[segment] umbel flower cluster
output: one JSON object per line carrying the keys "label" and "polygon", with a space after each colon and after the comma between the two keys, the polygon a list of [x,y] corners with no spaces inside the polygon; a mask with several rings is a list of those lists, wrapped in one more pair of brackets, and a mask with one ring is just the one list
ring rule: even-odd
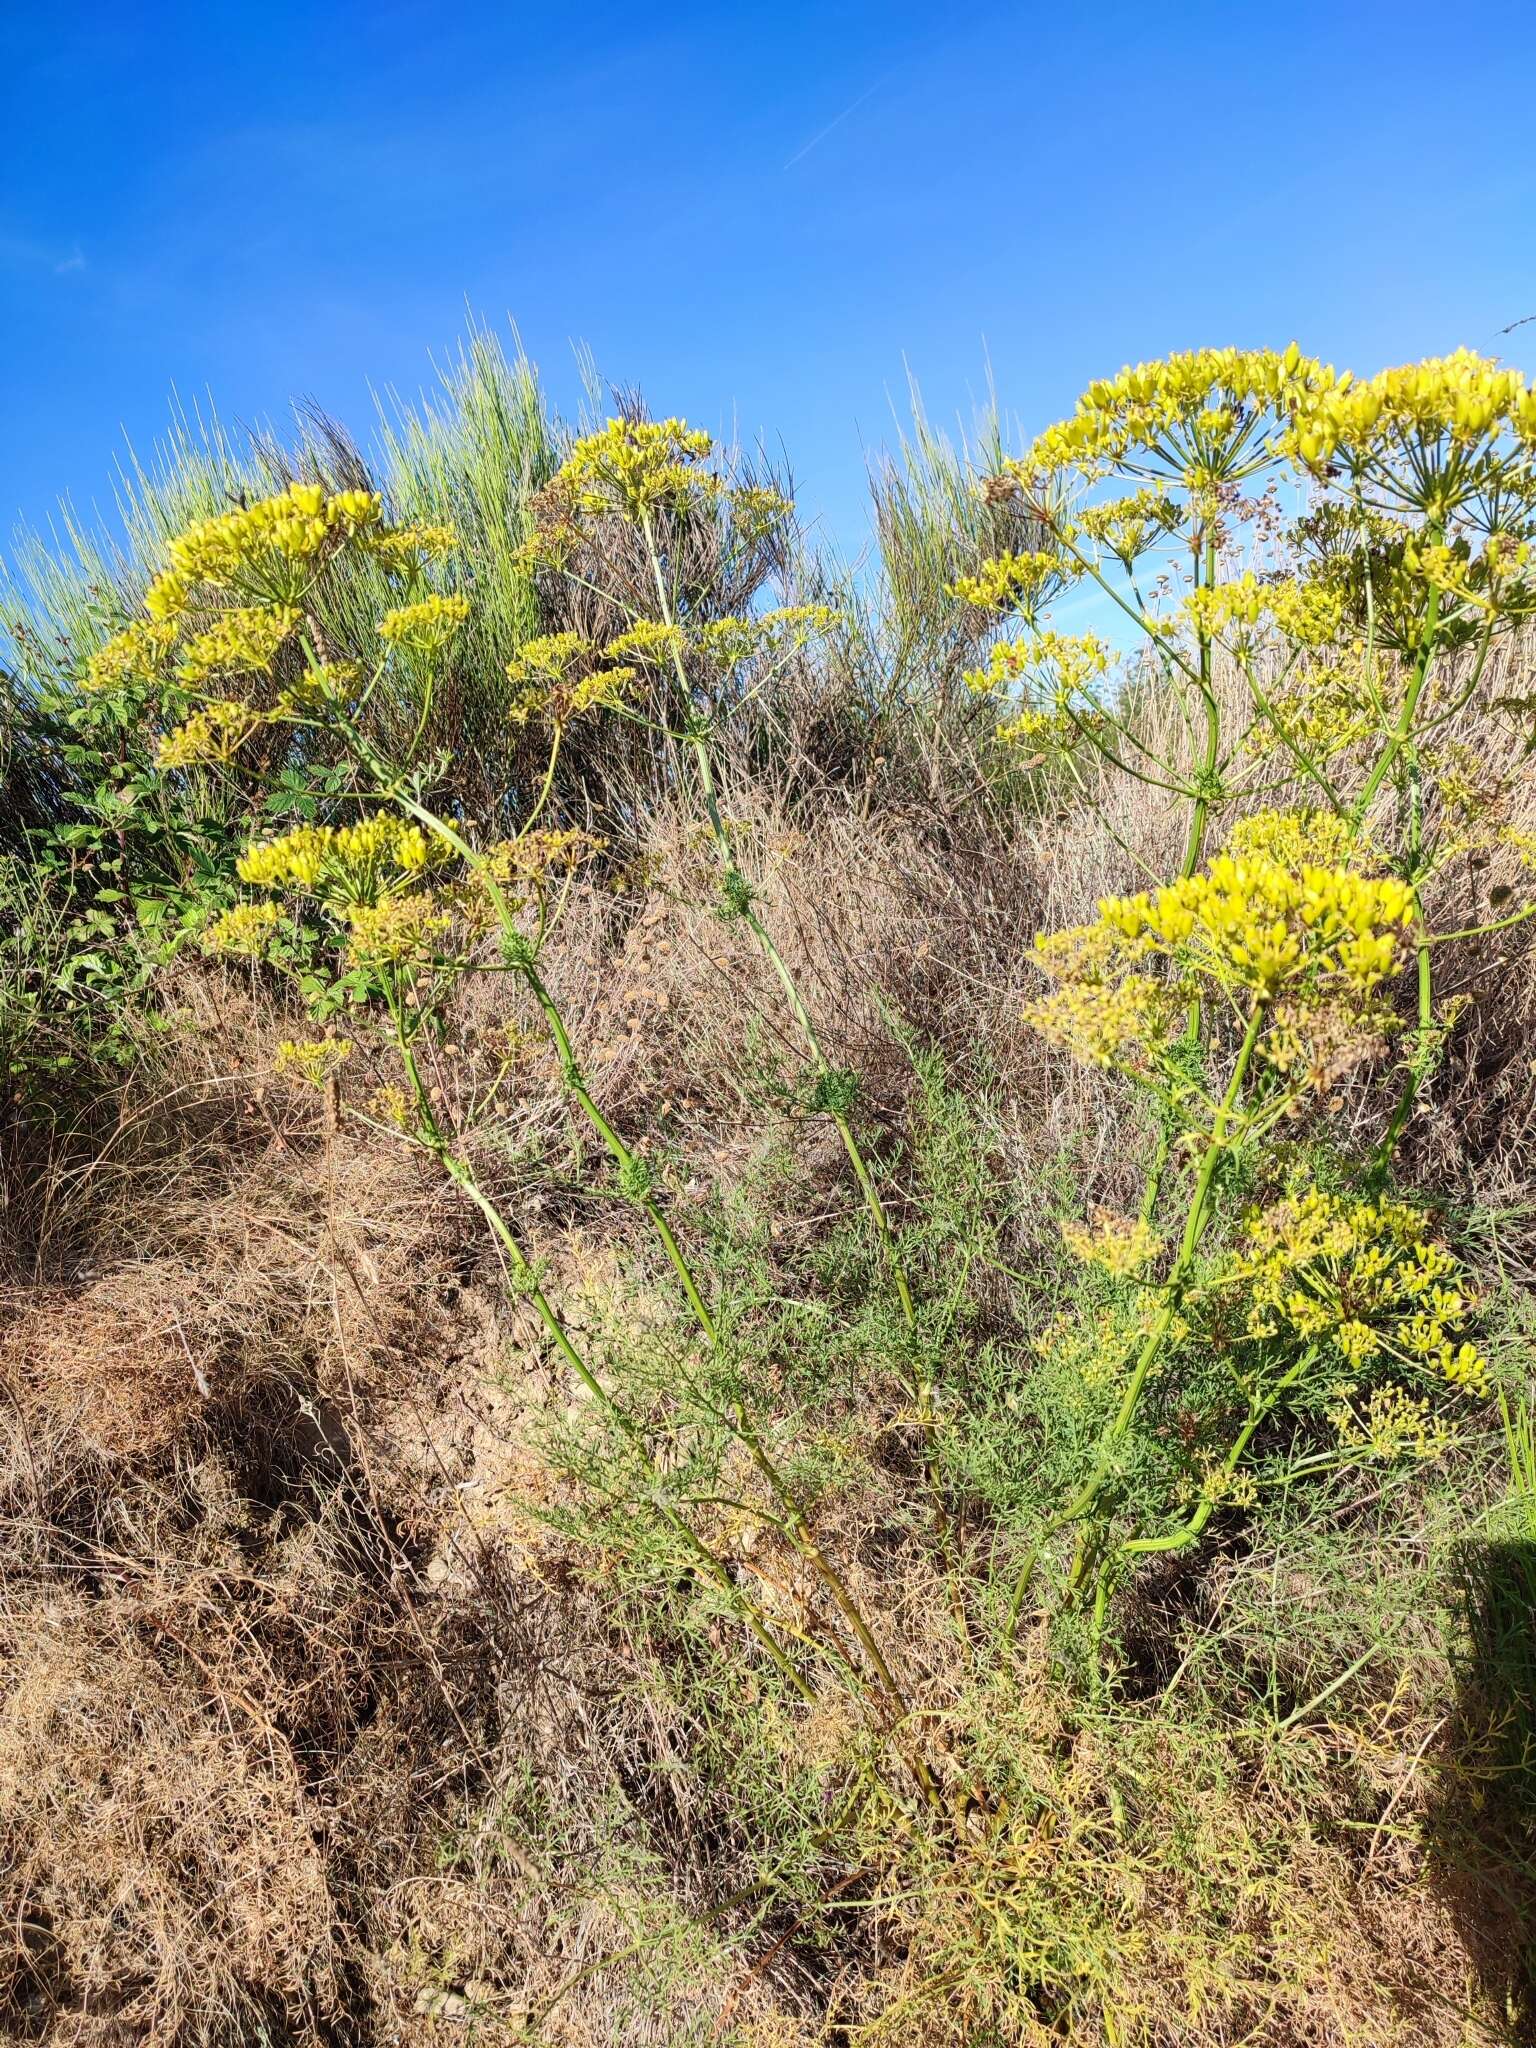
{"label": "umbel flower cluster", "polygon": [[1487,1393],[1488,1364],[1480,1350],[1462,1334],[1474,1307],[1462,1265],[1448,1249],[1428,1236],[1424,1214],[1408,1203],[1378,1199],[1354,1200],[1311,1189],[1250,1217],[1211,1291],[1236,1290],[1245,1302],[1244,1334],[1258,1342],[1282,1344],[1289,1352],[1316,1345],[1353,1376],[1342,1388],[1352,1398],[1364,1373],[1383,1368],[1437,1380],[1461,1392]]}
{"label": "umbel flower cluster", "polygon": [[1095,921],[1038,938],[1036,958],[1055,985],[1025,1007],[1025,1019],[1050,1040],[1092,1065],[1146,1074],[1181,1032],[1189,1000],[1211,991],[1233,1002],[1244,1016],[1257,1002],[1294,1030],[1308,1015],[1352,1013],[1362,1025],[1377,1014],[1369,999],[1400,964],[1406,931],[1415,914],[1412,889],[1398,878],[1362,876],[1341,867],[1287,864],[1264,854],[1219,855],[1206,870],[1151,892],[1102,900]]}
{"label": "umbel flower cluster", "polygon": [[296,483],[281,493],[198,522],[168,542],[165,566],[146,590],[143,618],[132,621],[87,660],[80,683],[89,695],[136,690],[155,704],[165,724],[156,752],[160,767],[173,771],[232,761],[265,727],[323,722],[326,711],[354,699],[365,683],[359,663],[320,657],[312,633],[311,608],[327,574],[343,563],[374,570],[410,601],[385,607],[376,624],[382,654],[429,660],[439,658],[469,616],[469,600],[459,593],[421,589],[430,565],[441,562],[457,543],[449,527],[386,524],[379,494],[361,489],[328,493],[320,484]]}
{"label": "umbel flower cluster", "polygon": [[[1536,612],[1536,397],[1519,372],[1467,351],[1359,379],[1304,355],[1294,344],[1285,351],[1202,350],[1136,366],[1089,386],[1074,412],[985,482],[989,499],[1014,498],[1045,534],[1043,545],[986,559],[952,586],[964,604],[1019,619],[1032,637],[972,673],[972,685],[993,694],[1014,686],[1013,713],[999,719],[1003,737],[1033,750],[1069,753],[1085,735],[1031,655],[1051,603],[1074,583],[1094,582],[1142,636],[1145,657],[1204,696],[1212,720],[1211,654],[1218,649],[1250,671],[1277,649],[1282,667],[1277,694],[1256,690],[1251,741],[1310,766],[1390,726],[1398,708],[1376,656],[1387,648],[1413,659],[1428,620],[1445,652]],[[1311,511],[1297,532],[1300,562],[1228,565],[1233,542],[1271,502],[1243,496],[1287,481],[1310,495]],[[1121,765],[1154,766],[1120,753]],[[1109,727],[1093,733],[1105,752]]]}

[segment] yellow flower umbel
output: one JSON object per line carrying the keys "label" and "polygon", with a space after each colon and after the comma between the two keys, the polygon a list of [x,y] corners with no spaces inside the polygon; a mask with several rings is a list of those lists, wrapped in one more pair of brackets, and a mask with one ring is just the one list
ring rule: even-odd
{"label": "yellow flower umbel", "polygon": [[79,685],[87,694],[104,695],[132,683],[152,683],[161,679],[176,638],[174,626],[162,622],[142,621],[133,623],[111,638],[87,660]]}
{"label": "yellow flower umbel", "polygon": [[965,673],[966,685],[978,695],[1002,694],[1023,682],[1027,701],[997,725],[997,738],[1009,746],[1063,754],[1071,751],[1081,739],[1093,737],[1103,726],[1104,714],[1092,686],[1108,672],[1114,651],[1094,634],[1071,636],[1043,630],[1016,641],[995,643],[984,666]]}
{"label": "yellow flower umbel", "polygon": [[1102,902],[1099,921],[1139,957],[1157,953],[1229,989],[1244,988],[1270,999],[1289,983],[1341,983],[1360,995],[1370,992],[1400,964],[1403,932],[1416,913],[1410,885],[1394,877],[1366,878],[1342,869],[1310,866],[1295,869],[1259,855],[1239,860],[1221,854],[1206,872],[1151,892]]}
{"label": "yellow flower umbel", "polygon": [[1015,610],[1032,623],[1040,605],[1075,573],[1058,551],[1010,552],[986,561],[974,573],[958,578],[951,587],[952,595],[982,610]]}
{"label": "yellow flower umbel", "polygon": [[329,495],[319,483],[295,483],[283,492],[195,524],[174,539],[167,548],[173,581],[162,581],[159,601],[168,604],[176,593],[187,599],[197,585],[246,592],[267,602],[293,602],[308,585],[320,560],[356,533],[378,523],[383,508],[377,494],[355,490]]}
{"label": "yellow flower umbel", "polygon": [[354,961],[363,964],[418,965],[433,956],[452,925],[452,916],[428,891],[390,895],[374,903],[354,903],[345,912],[348,931],[347,952]]}
{"label": "yellow flower umbel", "polygon": [[158,742],[155,759],[159,769],[171,770],[230,761],[265,721],[246,704],[235,700],[214,699],[206,703]]}
{"label": "yellow flower umbel", "polygon": [[[638,669],[631,665],[605,666],[605,652],[572,630],[529,640],[505,670],[515,689],[507,713],[515,724],[540,715],[559,730],[583,714],[609,708],[621,702]],[[641,633],[647,658],[661,645],[653,635]]]}
{"label": "yellow flower umbel", "polygon": [[269,944],[282,920],[282,908],[274,901],[258,901],[237,905],[216,919],[204,932],[201,943],[209,953],[259,958],[265,956]]}
{"label": "yellow flower umbel", "polygon": [[300,624],[300,613],[292,606],[235,607],[218,615],[212,624],[189,641],[177,674],[184,684],[196,686],[226,675],[261,676],[269,671],[278,652]]}
{"label": "yellow flower umbel", "polygon": [[1129,1218],[1101,1208],[1095,1210],[1089,1223],[1070,1220],[1062,1223],[1061,1234],[1067,1249],[1083,1262],[1099,1266],[1116,1277],[1134,1277],[1150,1264],[1163,1249],[1163,1239],[1145,1219]]}
{"label": "yellow flower umbel", "polygon": [[315,1086],[322,1086],[349,1057],[353,1048],[351,1040],[346,1038],[326,1038],[302,1041],[285,1040],[280,1043],[274,1064],[276,1073],[298,1077]]}
{"label": "yellow flower umbel", "polygon": [[448,525],[416,523],[398,527],[377,529],[365,536],[364,544],[368,553],[389,572],[415,573],[426,563],[440,561],[451,555],[459,543],[455,529]]}
{"label": "yellow flower umbel", "polygon": [[1347,821],[1328,811],[1311,809],[1285,812],[1263,811],[1235,823],[1228,833],[1224,851],[1235,863],[1262,859],[1299,873],[1307,865],[1340,869],[1355,856],[1356,837]]}
{"label": "yellow flower umbel", "polygon": [[236,869],[243,882],[276,890],[291,889],[316,896],[333,908],[345,910],[360,905],[374,905],[422,875],[435,856],[436,848],[419,826],[387,813],[377,813],[347,827],[301,826],[278,839],[254,845],[241,856]]}
{"label": "yellow flower umbel", "polygon": [[1023,458],[1007,468],[1031,487],[1055,472],[1071,471],[1091,480],[1114,472],[1159,486],[1170,482],[1202,490],[1241,480],[1272,459],[1275,441],[1299,405],[1339,383],[1332,370],[1305,356],[1294,343],[1285,352],[1220,349],[1199,350],[1124,369],[1115,377],[1096,381],[1084,393],[1073,416],[1046,431]]}
{"label": "yellow flower umbel", "polygon": [[441,655],[470,616],[470,603],[464,596],[435,593],[425,599],[390,610],[380,619],[377,629],[380,637],[392,646],[429,659]]}
{"label": "yellow flower umbel", "polygon": [[1448,1249],[1427,1236],[1424,1215],[1409,1204],[1331,1196],[1313,1188],[1250,1219],[1237,1249],[1212,1281],[1212,1292],[1239,1291],[1246,1304],[1245,1331],[1249,1339],[1329,1352],[1354,1373],[1376,1364],[1414,1372],[1475,1396],[1487,1393],[1487,1361],[1463,1333],[1473,1309],[1463,1267]]}
{"label": "yellow flower umbel", "polygon": [[555,481],[557,489],[567,492],[578,509],[593,516],[611,512],[633,519],[658,506],[675,506],[693,492],[712,485],[710,474],[703,466],[713,449],[712,437],[676,418],[658,422],[614,418],[601,430],[576,442]]}

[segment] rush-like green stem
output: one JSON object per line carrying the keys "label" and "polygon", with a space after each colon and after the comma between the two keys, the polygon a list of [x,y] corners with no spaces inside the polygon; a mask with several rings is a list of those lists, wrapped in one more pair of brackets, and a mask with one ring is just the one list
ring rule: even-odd
{"label": "rush-like green stem", "polygon": [[[1203,756],[1194,783],[1194,796],[1189,832],[1179,876],[1186,879],[1193,875],[1203,859],[1211,803],[1220,761],[1221,711],[1214,684],[1212,637],[1203,629],[1198,636],[1198,690],[1203,705],[1205,730]],[[1196,587],[1212,588],[1216,582],[1217,552],[1214,525],[1208,521],[1196,554]],[[1203,566],[1203,578],[1198,572]]]}
{"label": "rush-like green stem", "polygon": [[[673,667],[687,713],[686,735],[697,765],[703,802],[723,875],[728,879],[737,873],[729,833],[722,817],[708,738],[691,709],[691,688],[678,643],[675,614],[650,516],[642,511],[641,522],[663,622],[671,631]],[[851,1164],[884,1251],[908,1331],[916,1332],[916,1308],[891,1223],[846,1112],[835,1105],[828,1108]],[[783,954],[748,900],[739,911],[777,977],[819,1077],[833,1072],[810,1014]]]}

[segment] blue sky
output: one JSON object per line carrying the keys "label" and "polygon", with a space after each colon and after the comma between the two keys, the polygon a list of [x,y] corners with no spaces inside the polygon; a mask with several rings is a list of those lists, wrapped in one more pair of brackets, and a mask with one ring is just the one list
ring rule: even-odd
{"label": "blue sky", "polygon": [[0,303],[8,366],[0,396],[0,544],[17,517],[44,520],[60,494],[105,504],[123,434],[145,449],[166,424],[172,386],[238,422],[278,417],[297,395],[366,427],[370,385],[417,389],[463,330],[466,305],[494,324],[511,317],[558,399],[577,400],[572,344],[588,343],[606,377],[639,386],[652,406],[783,447],[808,504],[851,549],[861,537],[863,451],[889,438],[909,368],[937,419],[968,416],[992,374],[1002,405],[1032,430],[1067,409],[1081,383],[1128,360],[1207,342],[1286,342],[1364,370],[1466,342],[1535,368],[1536,316],[1536,22],[1529,5],[1492,0],[1462,16],[1410,0],[1258,7],[1189,0],[940,8],[901,4],[536,8],[415,0],[273,0],[242,6],[79,0],[72,7],[4,10],[0,55],[8,166],[0,191]]}

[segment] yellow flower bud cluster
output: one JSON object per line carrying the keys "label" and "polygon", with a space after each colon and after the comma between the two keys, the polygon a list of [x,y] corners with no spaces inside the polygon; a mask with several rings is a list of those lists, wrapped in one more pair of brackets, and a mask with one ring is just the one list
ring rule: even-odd
{"label": "yellow flower bud cluster", "polygon": [[1271,859],[1219,855],[1205,874],[1182,879],[1155,892],[1101,902],[1100,922],[1140,954],[1161,951],[1227,987],[1242,986],[1271,998],[1287,983],[1305,978],[1311,986],[1337,980],[1361,995],[1376,987],[1399,963],[1402,932],[1414,915],[1413,891],[1395,877],[1363,877],[1342,869],[1308,865],[1295,870]]}
{"label": "yellow flower bud cluster", "polygon": [[959,577],[950,588],[951,594],[972,605],[984,610],[1034,609],[1048,593],[1058,588],[1076,573],[1066,557],[1054,551],[1009,552],[984,562],[973,574]]}
{"label": "yellow flower bud cluster", "polygon": [[658,422],[612,419],[603,429],[575,443],[555,481],[555,489],[567,494],[580,511],[596,515],[612,512],[634,519],[655,506],[677,504],[701,487],[708,488],[715,482],[701,467],[713,450],[712,437],[676,418]]}
{"label": "yellow flower bud cluster", "polygon": [[763,538],[779,529],[793,511],[793,501],[774,488],[766,486],[743,485],[728,492],[728,502],[734,524],[743,538],[749,541]]}
{"label": "yellow flower bud cluster", "polygon": [[1116,1277],[1133,1277],[1153,1261],[1163,1249],[1163,1239],[1146,1220],[1126,1217],[1099,1207],[1088,1223],[1072,1220],[1061,1223],[1061,1235],[1068,1250],[1085,1263],[1097,1265]]}
{"label": "yellow flower bud cluster", "polygon": [[705,658],[727,669],[736,668],[752,658],[760,649],[761,639],[756,620],[734,615],[728,615],[707,623],[698,631],[698,645]]}
{"label": "yellow flower bud cluster", "polygon": [[1454,546],[1437,543],[1406,547],[1404,562],[1443,594],[1457,605],[1491,617],[1512,618],[1536,612],[1536,562],[1530,540],[1513,541],[1495,533],[1475,555],[1465,539]]}
{"label": "yellow flower bud cluster", "polygon": [[1022,1020],[1044,1038],[1085,1064],[1103,1069],[1120,1068],[1135,1072],[1146,1069],[1149,1053],[1169,1039],[1174,1014],[1167,987],[1151,978],[1132,974],[1119,979],[1064,978],[1050,992],[1024,1005]]}
{"label": "yellow flower bud cluster", "polygon": [[1376,672],[1360,647],[1349,647],[1327,661],[1302,665],[1269,697],[1274,716],[1256,719],[1244,737],[1245,750],[1262,759],[1289,744],[1314,763],[1325,764],[1364,742],[1383,728],[1391,716],[1382,704]]}
{"label": "yellow flower bud cluster", "polygon": [[347,908],[347,952],[354,961],[365,964],[418,962],[433,955],[452,924],[451,914],[428,892],[390,895],[375,903],[355,903]]}
{"label": "yellow flower bud cluster", "polygon": [[312,562],[335,536],[347,537],[378,522],[383,508],[376,492],[349,491],[328,496],[320,484],[293,483],[285,492],[197,523],[172,540],[167,551],[171,570],[179,579],[185,597],[198,582],[221,587],[236,586],[278,563],[297,564]]}
{"label": "yellow flower bud cluster", "polygon": [[172,622],[186,610],[191,594],[191,584],[186,576],[175,570],[165,570],[155,577],[146,590],[143,608],[150,619],[161,622]]}
{"label": "yellow flower bud cluster", "polygon": [[[540,714],[558,729],[585,713],[610,708],[619,703],[638,673],[634,665],[600,666],[605,652],[576,632],[568,630],[527,641],[505,670],[515,689],[507,714],[517,724]],[[640,626],[648,650],[657,645]]]}
{"label": "yellow flower bud cluster", "polygon": [[1304,401],[1332,389],[1338,381],[1332,370],[1307,357],[1293,343],[1284,353],[1230,349],[1198,350],[1139,365],[1091,384],[1071,418],[1048,429],[1022,459],[1007,466],[1027,481],[1067,468],[1092,476],[1117,466],[1153,478],[1187,479],[1191,456],[1251,434],[1254,420],[1268,415],[1275,429]]}
{"label": "yellow flower bud cluster", "polygon": [[[667,666],[682,652],[684,637],[679,627],[642,618],[607,643],[602,652],[610,659],[636,662],[643,666]],[[553,637],[577,641],[577,635]]]}
{"label": "yellow flower bud cluster", "polygon": [[440,561],[450,555],[460,543],[455,529],[448,525],[415,523],[391,528],[381,528],[364,536],[366,552],[389,570],[413,569],[424,561]]}
{"label": "yellow flower bud cluster", "polygon": [[1338,458],[1358,464],[1381,452],[1397,453],[1442,445],[1462,455],[1484,448],[1507,431],[1529,447],[1536,444],[1536,394],[1527,389],[1522,374],[1463,348],[1447,356],[1386,370],[1368,380],[1339,379],[1336,383],[1296,393],[1286,447],[1308,466],[1319,470]]}
{"label": "yellow flower bud cluster", "polygon": [[253,845],[239,859],[236,870],[243,882],[276,890],[291,888],[317,895],[334,905],[370,904],[401,887],[404,879],[422,873],[434,858],[437,850],[420,827],[381,811],[346,827],[303,825],[275,840]]}
{"label": "yellow flower bud cluster", "polygon": [[282,919],[283,914],[279,905],[269,900],[238,904],[215,920],[203,933],[201,943],[206,951],[216,954],[256,957],[264,956],[269,942]]}
{"label": "yellow flower bud cluster", "polygon": [[329,703],[344,703],[354,695],[361,681],[362,671],[358,663],[346,659],[309,664],[298,673],[283,694],[283,709],[306,710]]}
{"label": "yellow flower bud cluster", "polygon": [[1035,676],[1052,695],[1059,709],[1064,708],[1077,695],[1088,695],[1088,685],[1108,671],[1114,651],[1096,635],[1065,635],[1046,630],[1014,642],[998,642],[991,650],[986,666],[966,673],[965,680],[973,692],[989,694],[1026,675]]}
{"label": "yellow flower bud cluster", "polygon": [[183,769],[194,766],[229,761],[265,720],[245,703],[227,699],[207,700],[180,725],[159,739],[155,759],[162,770]]}
{"label": "yellow flower bud cluster", "polygon": [[1254,646],[1261,623],[1267,618],[1285,639],[1298,646],[1312,648],[1327,645],[1336,638],[1342,625],[1343,605],[1341,594],[1316,582],[1304,583],[1292,578],[1263,583],[1249,570],[1237,579],[1196,589],[1185,598],[1180,615],[1200,639],[1209,640],[1229,636],[1240,651]]}
{"label": "yellow flower bud cluster", "polygon": [[285,1040],[280,1043],[275,1060],[275,1069],[279,1074],[292,1075],[316,1086],[322,1085],[346,1060],[353,1050],[352,1041],[344,1037],[297,1041]]}
{"label": "yellow flower bud cluster", "polygon": [[501,883],[536,880],[549,872],[571,873],[597,858],[606,848],[608,841],[577,827],[524,834],[520,839],[498,842],[486,850],[482,865],[491,878]]}
{"label": "yellow flower bud cluster", "polygon": [[175,627],[160,621],[139,621],[128,626],[110,639],[87,660],[80,682],[81,689],[91,695],[105,694],[135,682],[151,683],[160,679],[175,642]]}
{"label": "yellow flower bud cluster", "polygon": [[841,616],[835,608],[820,602],[772,608],[759,614],[756,621],[766,645],[775,651],[804,647],[814,639],[831,631]]}
{"label": "yellow flower bud cluster", "polygon": [[470,601],[461,595],[433,594],[423,600],[390,610],[378,622],[377,633],[387,644],[427,657],[437,656],[445,649],[470,616]]}
{"label": "yellow flower bud cluster", "polygon": [[1354,836],[1347,820],[1328,810],[1306,809],[1286,812],[1271,810],[1259,812],[1235,823],[1228,833],[1224,850],[1235,863],[1262,859],[1297,872],[1310,864],[1327,868],[1341,868],[1348,862],[1358,867]]}
{"label": "yellow flower bud cluster", "polygon": [[299,626],[301,614],[292,606],[235,607],[217,614],[213,624],[189,641],[177,673],[183,682],[194,686],[218,675],[258,675],[268,672],[280,648]]}
{"label": "yellow flower bud cluster", "polygon": [[1426,1237],[1424,1215],[1409,1204],[1330,1195],[1313,1188],[1249,1219],[1241,1242],[1211,1285],[1222,1292],[1240,1288],[1247,1302],[1245,1332],[1254,1341],[1314,1344],[1337,1353],[1352,1370],[1378,1360],[1424,1372],[1456,1389],[1476,1395],[1487,1392],[1488,1363],[1461,1331],[1473,1311],[1462,1265],[1446,1247]]}
{"label": "yellow flower bud cluster", "polygon": [[1086,507],[1077,514],[1077,527],[1127,567],[1178,526],[1185,514],[1182,505],[1163,488],[1151,487]]}
{"label": "yellow flower bud cluster", "polygon": [[1343,1449],[1392,1462],[1408,1457],[1428,1461],[1442,1455],[1453,1438],[1445,1419],[1434,1415],[1428,1396],[1413,1397],[1403,1387],[1390,1383],[1371,1388],[1360,1401],[1354,1384],[1342,1385],[1328,1415]]}
{"label": "yellow flower bud cluster", "polygon": [[996,726],[995,737],[1001,745],[1036,756],[1063,756],[1071,753],[1096,723],[1094,713],[1074,715],[1063,708],[1029,708]]}

